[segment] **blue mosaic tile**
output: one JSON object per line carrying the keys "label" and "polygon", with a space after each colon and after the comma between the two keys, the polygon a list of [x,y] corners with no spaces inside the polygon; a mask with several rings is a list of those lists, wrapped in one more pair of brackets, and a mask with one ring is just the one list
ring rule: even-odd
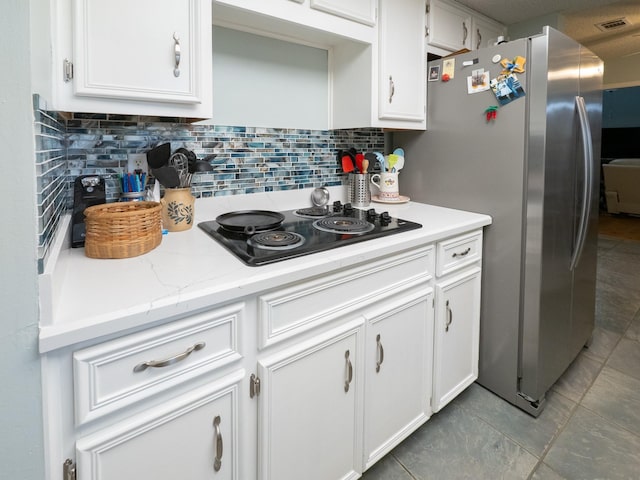
{"label": "blue mosaic tile", "polygon": [[215,171],[195,175],[192,184],[193,194],[201,198],[261,192],[341,185],[345,178],[336,159],[336,150],[353,147],[360,151],[384,151],[384,133],[379,129],[363,129],[328,131],[217,125],[194,125],[186,123],[181,119],[125,115],[110,115],[86,113],[74,113],[71,118],[65,118],[57,112],[46,111],[44,104],[38,96],[34,95],[34,116],[36,127],[36,157],[39,197],[47,200],[39,203],[41,221],[39,263],[42,265],[60,213],[72,205],[73,181],[78,175],[99,174],[106,177],[108,200],[116,200],[118,196],[117,176],[127,168],[127,159],[129,153],[143,153],[161,143],[170,142],[172,150],[183,147],[193,151],[199,159],[207,159]]}

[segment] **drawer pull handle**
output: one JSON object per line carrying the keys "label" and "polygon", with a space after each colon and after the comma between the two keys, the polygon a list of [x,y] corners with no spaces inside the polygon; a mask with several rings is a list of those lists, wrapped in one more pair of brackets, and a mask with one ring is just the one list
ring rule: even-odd
{"label": "drawer pull handle", "polygon": [[353,369],[352,364],[350,360],[350,353],[348,349],[345,353],[346,367],[346,378],[344,386],[344,391],[347,392],[349,391],[350,384],[352,380],[353,376]]}
{"label": "drawer pull handle", "polygon": [[449,299],[448,301],[447,299],[446,304],[447,317],[445,325],[445,331],[448,332],[453,319],[452,310],[449,304]]}
{"label": "drawer pull handle", "polygon": [[156,360],[146,361],[139,364],[134,367],[134,372],[141,372],[149,368],[160,368],[169,366],[181,361],[187,358],[190,354],[194,352],[202,349],[206,346],[206,342],[199,342],[186,349],[185,351],[172,357],[162,360]]}
{"label": "drawer pull handle", "polygon": [[220,470],[223,453],[223,439],[220,427],[221,419],[220,415],[214,418],[213,425],[215,430],[216,442],[216,449],[214,463],[214,471],[217,472]]}
{"label": "drawer pull handle", "polygon": [[376,368],[376,372],[378,373],[384,360],[384,349],[382,345],[381,340],[380,334],[377,334],[376,339],[377,355]]}
{"label": "drawer pull handle", "polygon": [[469,246],[467,249],[460,253],[453,253],[452,256],[454,258],[459,257],[463,257],[470,253],[471,249]]}
{"label": "drawer pull handle", "polygon": [[467,27],[466,22],[463,21],[462,25],[463,29],[463,32],[462,45],[465,45],[466,43],[467,37],[468,35],[468,31]]}

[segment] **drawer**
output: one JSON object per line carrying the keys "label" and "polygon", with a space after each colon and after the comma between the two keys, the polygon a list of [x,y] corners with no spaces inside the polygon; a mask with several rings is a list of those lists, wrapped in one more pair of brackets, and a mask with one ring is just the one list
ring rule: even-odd
{"label": "drawer", "polygon": [[435,256],[434,246],[424,246],[416,249],[333,274],[328,274],[314,280],[290,285],[262,295],[258,298],[259,334],[260,349],[266,347],[308,330],[326,322],[361,309],[382,298],[394,295],[421,282],[434,278]]}
{"label": "drawer", "polygon": [[482,255],[482,231],[480,230],[471,233],[451,238],[438,243],[437,248],[436,275],[439,277],[461,269],[481,259]]}
{"label": "drawer", "polygon": [[171,323],[74,352],[73,357],[75,410],[76,424],[80,425],[159,393],[197,376],[240,359],[238,344],[238,326],[245,308],[241,303],[191,316]]}

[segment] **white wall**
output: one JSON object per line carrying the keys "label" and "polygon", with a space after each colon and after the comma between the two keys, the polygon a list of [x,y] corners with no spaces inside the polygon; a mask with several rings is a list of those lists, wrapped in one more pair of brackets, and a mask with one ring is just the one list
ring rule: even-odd
{"label": "white wall", "polygon": [[37,288],[34,142],[30,69],[30,2],[23,0],[3,0],[0,28],[3,37],[0,59],[2,74],[0,78],[0,160],[2,174],[0,178],[0,301],[0,351],[2,355],[0,362],[0,477],[4,479],[43,480],[44,474],[40,365],[37,347],[38,325],[38,292]]}
{"label": "white wall", "polygon": [[604,88],[615,88],[635,86],[640,85],[640,55],[635,55],[616,59],[606,60],[604,68]]}
{"label": "white wall", "polygon": [[508,36],[510,40],[513,40],[530,36],[542,33],[542,28],[545,26],[549,26],[562,32],[564,28],[563,17],[557,14],[551,14],[514,24],[508,26]]}

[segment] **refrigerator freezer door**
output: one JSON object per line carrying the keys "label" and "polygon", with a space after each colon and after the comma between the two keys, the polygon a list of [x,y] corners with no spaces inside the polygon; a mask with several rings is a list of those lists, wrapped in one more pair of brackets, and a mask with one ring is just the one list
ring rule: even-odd
{"label": "refrigerator freezer door", "polygon": [[[591,174],[591,182],[593,186],[591,202],[589,206],[589,216],[582,254],[574,269],[573,276],[572,326],[572,333],[570,349],[574,351],[579,351],[585,343],[590,340],[594,327],[597,253],[597,240],[599,199],[601,135],[602,121],[602,84],[603,62],[594,54],[582,46],[580,62],[580,95],[584,100],[591,133],[593,156]],[[578,154],[584,153],[579,149]]]}
{"label": "refrigerator freezer door", "polygon": [[580,229],[589,225],[582,217],[584,198],[588,200],[587,211],[591,210],[590,182],[592,165],[585,171],[582,135],[576,97],[580,96],[581,70],[581,46],[571,39],[554,30],[549,29],[547,35],[531,38],[531,82],[537,86],[529,99],[528,186],[527,213],[521,339],[521,374],[519,395],[534,402],[543,398],[546,392],[573,361],[588,339],[585,328],[575,328],[573,318],[574,297],[572,261],[582,251],[579,262],[591,263],[590,233]]}

